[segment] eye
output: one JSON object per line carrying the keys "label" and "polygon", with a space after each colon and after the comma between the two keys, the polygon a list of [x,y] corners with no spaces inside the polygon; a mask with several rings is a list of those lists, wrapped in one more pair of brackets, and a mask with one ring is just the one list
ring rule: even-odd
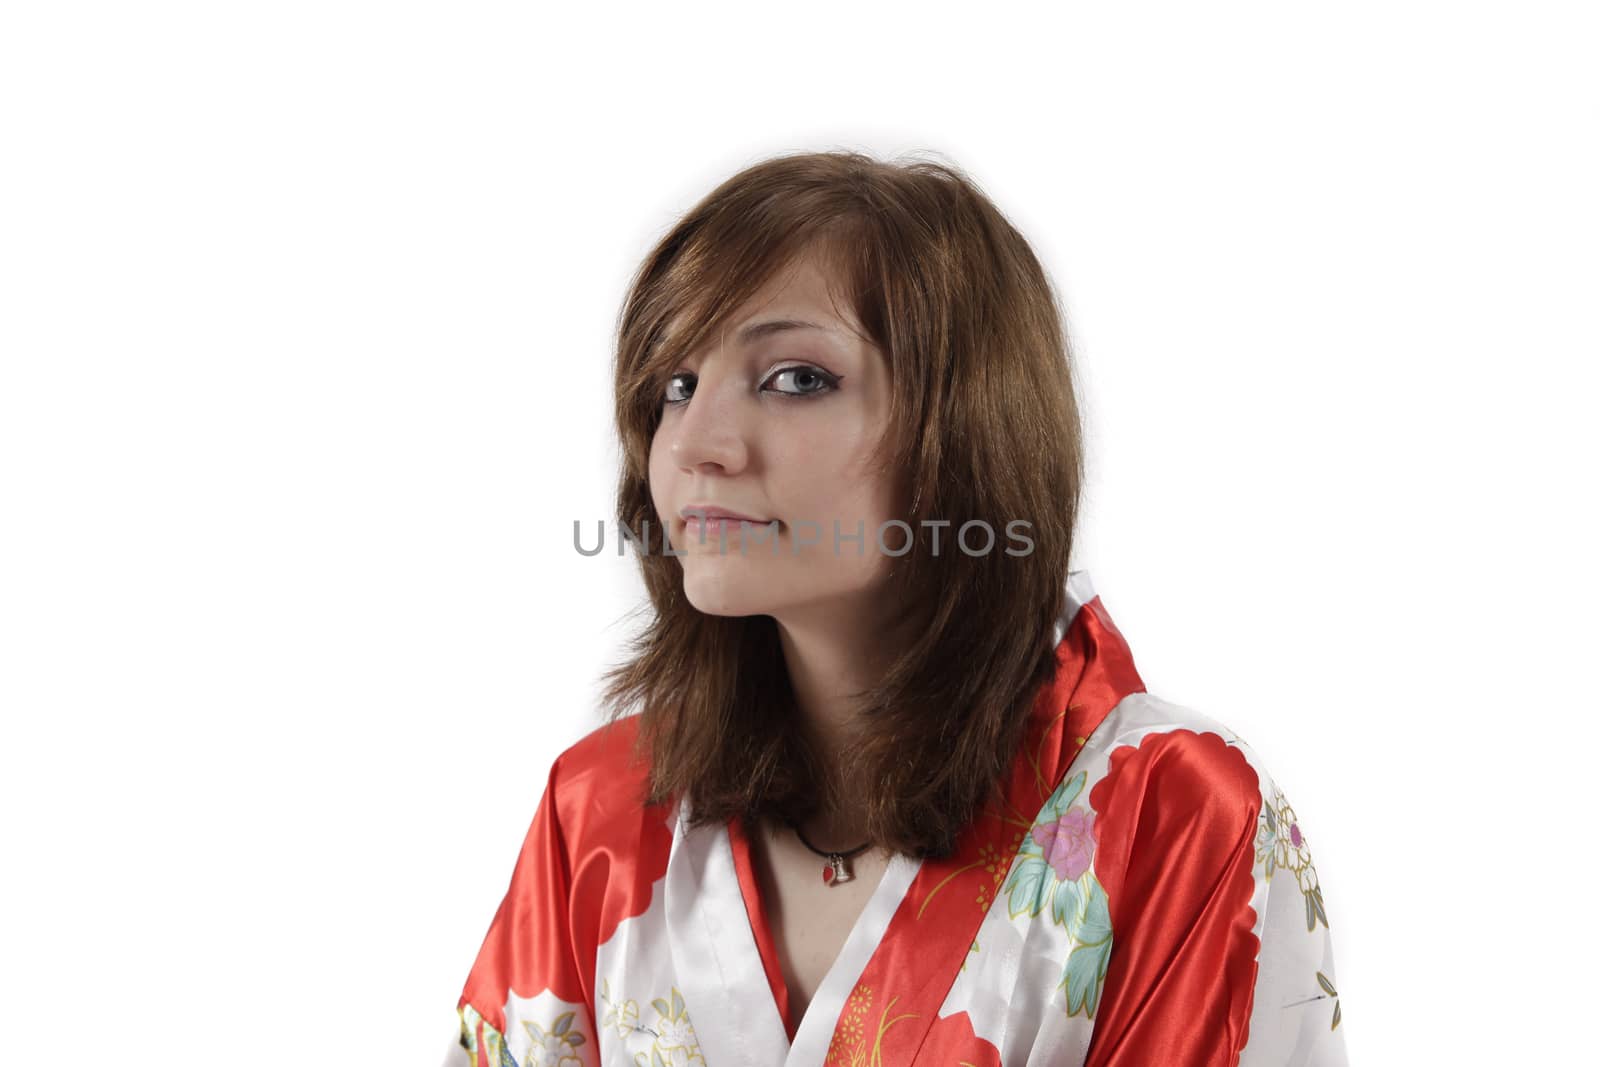
{"label": "eye", "polygon": [[781,368],[767,379],[767,383],[788,381],[795,389],[778,389],[772,390],[780,395],[798,397],[828,392],[837,387],[839,379],[815,366],[802,365]]}
{"label": "eye", "polygon": [[686,402],[692,395],[694,390],[695,376],[687,371],[672,375],[668,380],[663,401],[668,404],[678,404]]}
{"label": "eye", "polygon": [[[824,393],[837,388],[841,378],[814,366],[798,365],[778,369],[763,383],[762,390],[786,397],[802,397]],[[665,405],[672,406],[687,403],[693,396],[698,377],[692,372],[679,372],[668,377],[662,398]],[[789,388],[767,388],[773,382],[786,382]]]}

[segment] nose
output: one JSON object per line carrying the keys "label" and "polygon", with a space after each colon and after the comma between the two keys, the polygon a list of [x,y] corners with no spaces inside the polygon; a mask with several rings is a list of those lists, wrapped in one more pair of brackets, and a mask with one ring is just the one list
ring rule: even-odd
{"label": "nose", "polygon": [[747,406],[741,402],[743,386],[735,376],[716,376],[714,372],[708,373],[709,361],[696,382],[695,391],[679,409],[667,430],[671,433],[670,453],[675,464],[685,472],[721,473],[730,474],[742,471],[749,461],[749,448],[744,421]]}

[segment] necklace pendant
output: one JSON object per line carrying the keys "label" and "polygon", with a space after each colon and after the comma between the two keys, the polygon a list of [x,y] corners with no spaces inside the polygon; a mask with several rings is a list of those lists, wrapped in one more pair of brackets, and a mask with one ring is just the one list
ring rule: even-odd
{"label": "necklace pendant", "polygon": [[853,875],[846,863],[844,857],[837,853],[830,853],[827,858],[829,863],[823,870],[823,882],[830,886],[853,880]]}

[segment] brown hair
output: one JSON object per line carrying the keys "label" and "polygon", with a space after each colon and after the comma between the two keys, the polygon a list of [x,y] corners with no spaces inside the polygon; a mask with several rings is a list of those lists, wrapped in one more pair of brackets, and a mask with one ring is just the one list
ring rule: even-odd
{"label": "brown hair", "polygon": [[[1063,317],[1048,278],[1026,241],[971,179],[952,165],[923,159],[886,163],[852,151],[784,155],[757,163],[724,181],[672,227],[640,264],[620,313],[615,358],[615,413],[624,456],[617,496],[618,519],[630,532],[659,527],[648,483],[648,460],[668,374],[770,278],[807,249],[824,251],[857,319],[887,360],[892,391],[889,428],[877,459],[903,483],[913,529],[926,519],[948,520],[945,543],[969,520],[984,520],[998,534],[1014,519],[1030,521],[1031,553],[932,551],[925,535],[892,564],[887,594],[900,605],[911,636],[878,685],[859,695],[859,736],[849,750],[853,780],[877,783],[868,796],[851,798],[876,845],[914,856],[947,856],[1011,763],[1036,691],[1054,677],[1053,625],[1062,608],[1083,470],[1082,442]],[[678,558],[652,550],[637,554],[654,615],[623,663],[607,671],[602,699],[610,723],[640,708],[636,754],[650,759],[647,805],[687,794],[692,826],[742,818],[804,820],[845,776],[821,764],[798,719],[773,618],[707,616],[687,602]]]}

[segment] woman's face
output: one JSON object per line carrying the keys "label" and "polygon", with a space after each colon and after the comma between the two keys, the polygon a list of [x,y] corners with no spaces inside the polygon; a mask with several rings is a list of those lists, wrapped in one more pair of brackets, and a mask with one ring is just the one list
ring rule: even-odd
{"label": "woman's face", "polygon": [[[653,504],[683,568],[685,595],[699,611],[720,615],[810,616],[820,609],[844,610],[873,591],[893,561],[878,551],[877,535],[884,521],[898,516],[893,487],[865,463],[887,428],[890,395],[887,365],[879,349],[863,339],[850,310],[829,301],[827,268],[813,252],[800,256],[732,316],[724,333],[677,366],[662,395],[662,418],[652,441],[648,471]],[[718,508],[757,519],[746,529],[687,520],[681,511],[696,506]],[[888,528],[882,543],[898,552],[906,540],[903,528]]]}

